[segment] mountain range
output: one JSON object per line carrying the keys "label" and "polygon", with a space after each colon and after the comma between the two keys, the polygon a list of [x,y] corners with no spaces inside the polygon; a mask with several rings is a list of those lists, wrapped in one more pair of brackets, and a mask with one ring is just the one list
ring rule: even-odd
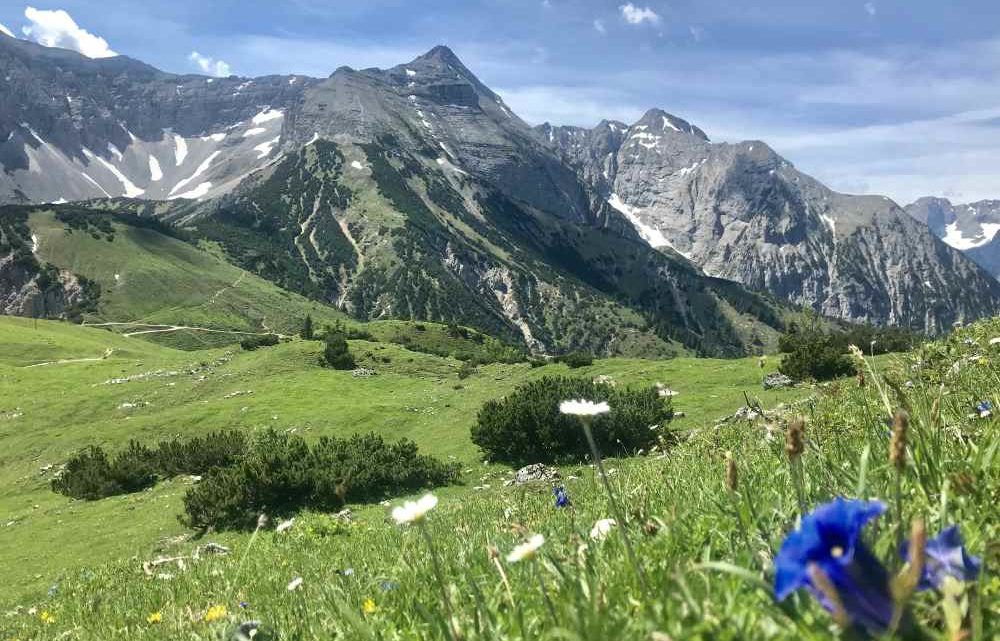
{"label": "mountain range", "polygon": [[[285,288],[337,307],[360,319],[407,318],[463,323],[542,351],[590,350],[601,353],[669,354],[685,351],[731,356],[760,349],[775,339],[799,304],[839,319],[901,325],[931,333],[1000,310],[1000,283],[887,198],[838,194],[797,170],[761,141],[717,145],[697,126],[654,108],[632,125],[606,120],[593,129],[527,125],[444,46],[389,70],[339,68],[327,79],[288,76],[212,78],[165,73],[124,56],[97,60],[0,35],[0,73],[10,89],[0,96],[0,203],[108,210],[172,224],[196,241],[220,247],[229,261]],[[30,228],[7,225],[0,253],[0,297],[7,313],[24,313],[39,290],[29,262],[13,258],[34,250]],[[65,284],[74,276],[65,265],[56,265]]]}
{"label": "mountain range", "polygon": [[948,199],[927,197],[906,206],[907,212],[917,220],[927,225],[934,234],[949,245],[964,252],[967,256],[987,270],[996,278],[1000,279],[1000,200],[985,200],[967,204],[953,205]]}

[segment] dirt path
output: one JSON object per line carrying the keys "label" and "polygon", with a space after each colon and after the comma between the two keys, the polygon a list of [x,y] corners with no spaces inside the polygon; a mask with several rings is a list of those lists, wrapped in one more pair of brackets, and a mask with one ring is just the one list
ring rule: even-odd
{"label": "dirt path", "polygon": [[63,359],[55,361],[50,361],[24,366],[26,368],[40,367],[42,366],[63,364],[85,362],[94,362],[104,360],[111,356],[114,352],[114,348],[107,348],[102,356],[89,358],[67,359]]}
{"label": "dirt path", "polygon": [[208,328],[193,326],[175,325],[155,324],[139,322],[104,322],[102,323],[84,323],[85,326],[92,327],[97,327],[128,326],[149,328],[135,331],[122,332],[122,336],[129,337],[141,335],[172,332],[185,330],[227,334],[248,335],[258,335],[275,334],[283,339],[284,335],[273,331],[257,332],[234,330],[228,330]]}

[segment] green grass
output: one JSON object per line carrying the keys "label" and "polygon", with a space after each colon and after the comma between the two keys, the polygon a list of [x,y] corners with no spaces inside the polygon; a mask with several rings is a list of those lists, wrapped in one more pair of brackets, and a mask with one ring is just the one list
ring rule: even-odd
{"label": "green grass", "polygon": [[[0,489],[0,522],[17,521],[15,526],[0,529],[0,547],[8,553],[14,579],[0,587],[0,597],[14,598],[46,587],[59,576],[59,571],[111,559],[142,548],[151,549],[159,537],[185,533],[173,517],[180,512],[180,491],[157,489],[145,496],[77,504],[51,493],[41,467],[62,462],[78,449],[94,443],[116,449],[132,438],[149,441],[231,427],[249,430],[268,428],[294,429],[309,437],[373,430],[390,439],[411,438],[426,452],[475,464],[479,455],[468,434],[483,401],[506,394],[519,383],[548,374],[572,372],[585,377],[607,374],[624,384],[649,384],[661,380],[681,392],[674,405],[687,416],[674,422],[680,428],[697,426],[732,412],[743,403],[742,390],[756,391],[760,374],[754,360],[723,361],[684,359],[660,362],[611,358],[577,370],[555,364],[533,369],[528,364],[480,366],[476,375],[460,381],[457,376],[460,361],[409,351],[396,344],[350,341],[360,365],[375,369],[379,375],[364,379],[318,367],[322,343],[297,341],[246,353],[234,349],[230,361],[213,365],[227,350],[183,352],[101,330],[47,321],[0,317],[0,413],[20,416],[0,420]],[[767,405],[804,395],[802,391],[758,393]],[[45,361],[99,357],[109,348],[116,350],[104,360],[24,367]],[[109,380],[159,371],[167,374],[121,384],[103,384]],[[132,526],[145,534],[122,537],[118,528],[136,518]],[[146,502],[163,495],[170,507],[152,507]],[[228,393],[250,390],[253,394],[224,398]],[[121,410],[123,403],[146,406]],[[50,545],[61,537],[64,545]]]}
{"label": "green grass", "polygon": [[[994,573],[1000,527],[993,508],[1000,495],[1000,436],[996,419],[970,418],[971,404],[987,398],[1000,403],[1000,346],[988,346],[989,337],[1000,335],[1000,321],[975,327],[912,355],[890,356],[871,363],[865,388],[851,381],[781,392],[760,393],[756,360],[604,360],[572,372],[581,376],[610,375],[621,384],[665,383],[680,392],[674,405],[687,415],[673,424],[684,436],[666,455],[608,461],[613,488],[626,508],[629,532],[651,588],[642,589],[624,554],[617,530],[601,543],[587,536],[594,521],[612,515],[592,467],[570,466],[562,469],[575,508],[556,511],[548,486],[504,487],[509,469],[480,462],[467,432],[481,403],[537,376],[568,371],[565,366],[489,365],[459,382],[456,360],[407,351],[399,345],[352,340],[351,349],[381,373],[363,380],[315,366],[320,344],[299,341],[243,354],[194,373],[189,370],[225,354],[181,352],[87,328],[3,318],[0,325],[0,415],[17,406],[23,415],[0,419],[0,441],[5,445],[0,474],[0,515],[16,524],[0,528],[0,555],[6,576],[0,595],[13,614],[0,620],[0,639],[56,638],[64,634],[80,639],[217,639],[242,620],[261,620],[281,638],[446,638],[441,598],[424,541],[416,530],[395,525],[381,505],[355,506],[356,521],[343,525],[327,514],[303,514],[288,532],[227,533],[193,541],[175,519],[188,479],[165,481],[151,491],[93,502],[73,502],[50,492],[39,465],[59,462],[83,444],[122,445],[130,436],[148,440],[224,427],[294,429],[308,438],[366,430],[413,439],[427,452],[463,463],[463,484],[436,492],[442,501],[427,521],[463,639],[831,639],[831,617],[802,592],[780,608],[771,595],[772,558],[799,515],[781,433],[789,415],[807,417],[807,446],[803,459],[805,503],[811,507],[836,495],[893,498],[894,472],[887,459],[886,408],[905,407],[911,412],[909,462],[902,479],[904,521],[922,517],[933,534],[946,524],[959,523],[970,551],[986,558],[986,571],[976,586],[968,588],[970,639],[993,639],[1000,631],[1000,581]],[[162,566],[147,577],[140,562],[162,555],[188,555],[208,539],[232,546],[233,554]],[[799,402],[762,420],[715,423],[742,404],[745,389],[769,406]],[[895,518],[891,511],[867,529],[867,539],[880,559],[895,558]],[[112,342],[118,350],[105,360],[26,368],[33,344],[62,359],[89,356]],[[531,531],[547,537],[538,565],[505,563],[504,555]],[[943,634],[939,596],[923,592],[913,604],[922,624]],[[181,374],[119,385],[101,385],[109,377],[174,368]],[[738,491],[729,495],[723,485],[725,451],[732,451],[739,477]],[[537,585],[539,571],[553,600],[554,619]],[[227,613],[214,622],[203,619],[211,606],[224,606]],[[511,588],[510,596],[489,551],[494,547]],[[117,408],[123,401],[150,403],[129,413]],[[224,400],[225,393],[250,389],[254,394]],[[943,422],[931,418],[935,398],[940,404]],[[300,590],[285,589],[294,577],[304,578]],[[363,613],[365,599],[374,600],[375,612]]]}

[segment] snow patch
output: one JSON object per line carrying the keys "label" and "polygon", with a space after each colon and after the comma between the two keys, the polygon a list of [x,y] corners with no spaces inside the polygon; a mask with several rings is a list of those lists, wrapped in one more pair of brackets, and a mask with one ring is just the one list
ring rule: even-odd
{"label": "snow patch", "polygon": [[456,166],[446,158],[440,157],[436,161],[439,166],[449,169],[457,173],[464,175],[469,175],[465,171],[461,169]]}
{"label": "snow patch", "polygon": [[253,117],[251,122],[255,125],[259,125],[273,120],[282,118],[284,114],[282,110],[272,110],[267,108]]}
{"label": "snow patch", "polygon": [[115,166],[103,158],[94,154],[88,149],[84,148],[83,153],[88,159],[95,160],[101,164],[117,178],[124,188],[124,196],[131,198],[136,198],[144,194],[145,190],[137,187]]}
{"label": "snow patch", "polygon": [[351,167],[357,170],[363,170],[367,168],[360,162],[355,160],[350,163]]}
{"label": "snow patch", "polygon": [[243,138],[255,136],[266,132],[268,129],[261,127],[256,127],[250,129],[243,133]]}
{"label": "snow patch", "polygon": [[416,76],[417,75],[416,71],[410,69],[406,69],[406,72],[407,76],[412,77]]}
{"label": "snow patch", "polygon": [[220,142],[226,138],[227,133],[214,133],[216,134],[211,134],[201,137],[201,140],[206,142],[210,141],[215,142]]}
{"label": "snow patch", "polygon": [[663,125],[662,129],[665,130],[668,128],[673,130],[677,132],[681,132],[681,130],[672,123],[665,115],[662,119]]}
{"label": "snow patch", "polygon": [[[254,150],[258,152],[258,159],[262,159],[271,154],[274,148],[280,140],[280,135],[266,142],[260,144],[254,147]],[[310,141],[310,144],[315,141]]]}
{"label": "snow patch", "polygon": [[197,177],[209,169],[212,162],[221,152],[219,151],[215,151],[206,158],[191,176],[178,182],[169,193],[172,196]]}
{"label": "snow patch", "polygon": [[87,180],[100,190],[105,196],[110,198],[111,196],[98,182],[86,173],[80,174]]}
{"label": "snow patch", "polygon": [[196,188],[178,195],[169,197],[171,200],[180,198],[189,199],[199,199],[206,195],[212,186],[212,182],[201,182]]}
{"label": "snow patch", "polygon": [[162,171],[157,159],[154,156],[150,155],[148,160],[149,164],[149,168],[152,182],[156,182],[162,179],[163,175]]}
{"label": "snow patch", "polygon": [[694,172],[700,166],[705,163],[706,159],[701,160],[696,162],[690,166],[682,168],[675,173],[675,175],[682,177],[686,176]]}
{"label": "snow patch", "polygon": [[174,136],[175,148],[175,156],[176,166],[181,166],[187,155],[188,151],[186,141],[183,137],[175,134]]}
{"label": "snow patch", "polygon": [[832,234],[836,235],[836,224],[834,219],[827,214],[823,213],[825,214],[820,214],[820,218],[828,225]]}
{"label": "snow patch", "polygon": [[981,223],[981,232],[978,236],[971,238],[964,236],[962,231],[958,227],[958,222],[953,222],[946,227],[944,236],[942,239],[945,243],[959,250],[966,250],[982,246],[992,241],[1000,230],[1000,224],[996,223]]}
{"label": "snow patch", "polygon": [[32,253],[37,254],[39,247],[39,240],[37,234],[31,233],[32,247]]}
{"label": "snow patch", "polygon": [[647,243],[653,247],[661,247],[665,246],[672,247],[671,243],[666,239],[660,231],[642,222],[639,217],[640,209],[631,207],[622,201],[617,194],[612,194],[608,202],[612,207],[624,215],[633,225],[640,235]]}
{"label": "snow patch", "polygon": [[319,140],[319,136],[318,132],[314,132],[313,136],[312,137],[306,144],[306,145],[310,145],[314,143]]}

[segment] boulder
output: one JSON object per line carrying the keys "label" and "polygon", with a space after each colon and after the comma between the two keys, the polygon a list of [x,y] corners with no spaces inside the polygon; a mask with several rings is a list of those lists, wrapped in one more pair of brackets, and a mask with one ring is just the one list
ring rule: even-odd
{"label": "boulder", "polygon": [[765,376],[762,383],[765,390],[787,388],[794,385],[793,379],[779,372],[774,372]]}
{"label": "boulder", "polygon": [[519,485],[531,482],[540,481],[554,481],[559,479],[560,475],[557,469],[543,464],[539,463],[537,464],[531,464],[523,467],[516,472],[513,483]]}

